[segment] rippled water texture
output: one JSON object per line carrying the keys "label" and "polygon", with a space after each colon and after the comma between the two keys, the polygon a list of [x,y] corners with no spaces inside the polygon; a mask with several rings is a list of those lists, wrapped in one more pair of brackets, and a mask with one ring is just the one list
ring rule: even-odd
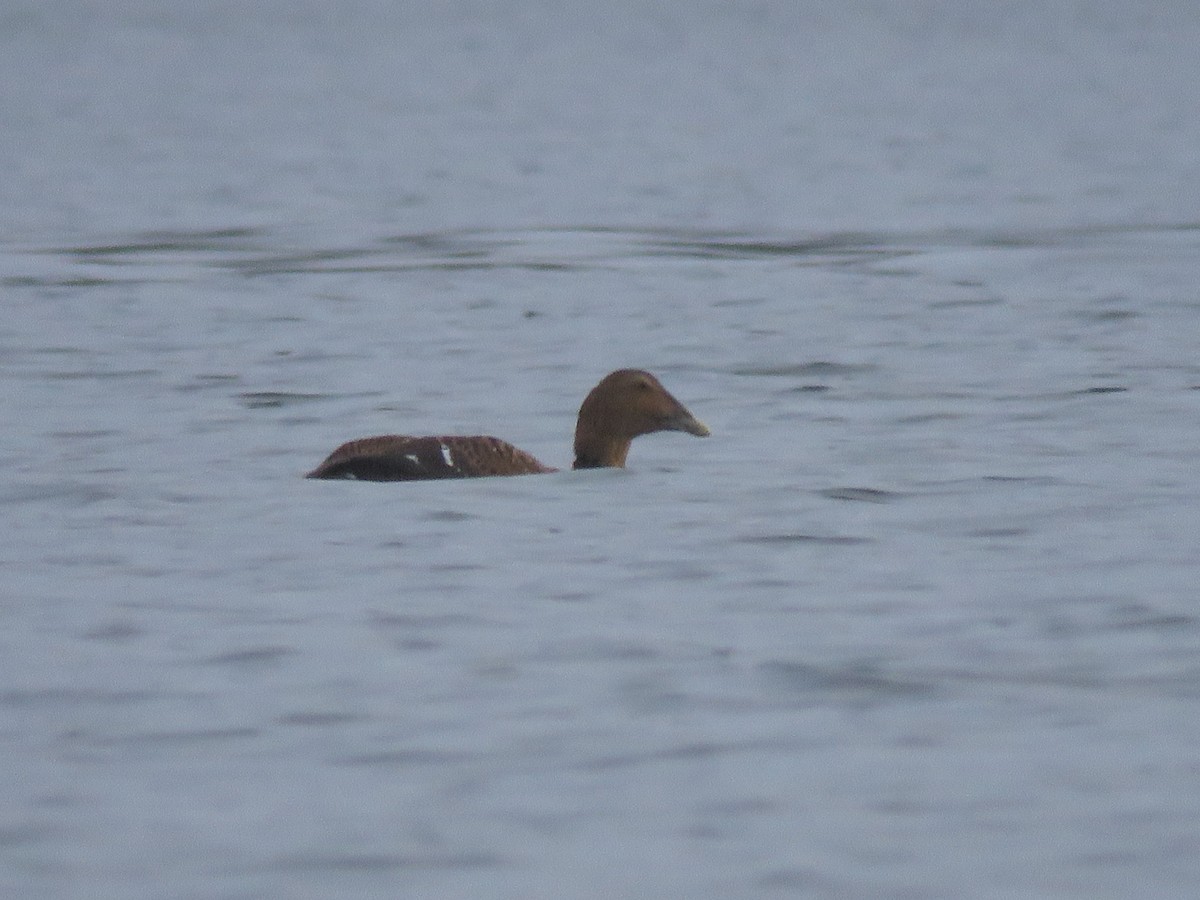
{"label": "rippled water texture", "polygon": [[[1200,879],[1200,668],[1196,536],[1200,531],[1200,233],[1191,66],[1200,13],[1118,5],[853,4],[835,16],[778,4],[615,8],[611,17],[515,4],[409,17],[390,5],[47,4],[10,4],[2,19],[7,231],[0,246],[0,755],[0,891],[16,898],[1190,896]],[[577,404],[606,371],[645,366],[714,430],[709,440],[664,433],[636,441],[626,470],[415,484],[314,483],[301,477],[341,440],[378,433],[496,433],[553,465],[567,465]]]}

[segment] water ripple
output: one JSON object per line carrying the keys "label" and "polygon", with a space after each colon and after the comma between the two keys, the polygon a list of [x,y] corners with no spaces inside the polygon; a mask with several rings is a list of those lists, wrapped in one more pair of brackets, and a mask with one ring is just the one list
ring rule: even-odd
{"label": "water ripple", "polygon": [[837,500],[877,503],[888,503],[903,497],[900,493],[880,489],[848,487],[840,487],[817,491],[818,495]]}
{"label": "water ripple", "polygon": [[389,853],[340,853],[287,856],[278,859],[269,867],[280,871],[305,873],[378,872],[416,870],[451,870],[489,868],[505,865],[506,860],[499,855],[485,852],[453,851],[432,851],[403,854]]}
{"label": "water ripple", "polygon": [[[315,272],[362,273],[416,270],[522,269],[537,271],[576,271],[627,266],[639,257],[685,260],[778,260],[797,265],[869,265],[942,248],[1021,250],[1082,244],[1133,234],[1187,232],[1197,229],[1195,223],[1167,223],[1149,226],[1116,224],[1075,228],[1010,231],[970,230],[819,233],[772,236],[739,232],[587,225],[516,229],[464,229],[385,236],[353,246],[306,246],[293,235],[261,229],[235,227],[196,231],[150,232],[125,239],[88,245],[49,247],[37,252],[68,257],[82,264],[127,265],[196,262],[254,276]],[[43,286],[44,279],[25,275],[6,277],[8,286]],[[110,285],[111,279],[94,273],[73,280]],[[1128,312],[1117,310],[1114,317],[1125,318]]]}
{"label": "water ripple", "polygon": [[787,694],[817,699],[825,697],[857,701],[874,701],[928,695],[936,689],[933,683],[886,675],[876,664],[857,662],[840,665],[825,666],[790,660],[772,660],[759,664],[758,670],[772,688]]}
{"label": "water ripple", "polygon": [[817,544],[835,546],[849,546],[872,543],[874,539],[866,537],[843,535],[825,535],[806,533],[777,533],[770,534],[745,535],[736,539],[740,542],[751,544],[776,545]]}

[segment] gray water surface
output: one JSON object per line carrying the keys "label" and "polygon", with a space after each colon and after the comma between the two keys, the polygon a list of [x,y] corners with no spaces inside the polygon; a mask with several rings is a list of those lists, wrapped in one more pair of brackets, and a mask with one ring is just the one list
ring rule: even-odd
{"label": "gray water surface", "polygon": [[[0,888],[9,897],[1188,897],[1200,882],[1200,625],[1196,534],[1200,534],[1200,227],[1190,66],[1200,12],[1150,4],[851,4],[835,14],[787,4],[616,5],[608,16],[546,5],[470,5],[420,15],[385,5],[51,3],[6,6],[3,21],[5,237],[0,245],[0,512]],[[626,470],[415,484],[312,482],[300,477],[343,439],[381,433],[492,433],[562,467],[581,397],[610,368],[648,367],[714,431],[707,441],[670,433],[638,439]]]}

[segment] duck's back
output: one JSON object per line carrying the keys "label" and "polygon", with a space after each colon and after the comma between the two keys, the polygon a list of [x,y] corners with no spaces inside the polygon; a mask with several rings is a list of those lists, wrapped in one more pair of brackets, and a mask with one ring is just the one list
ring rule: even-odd
{"label": "duck's back", "polygon": [[307,478],[379,481],[419,480],[532,474],[556,471],[508,442],[489,436],[419,436],[386,435],[359,439],[345,443],[332,452],[318,467],[308,474]]}

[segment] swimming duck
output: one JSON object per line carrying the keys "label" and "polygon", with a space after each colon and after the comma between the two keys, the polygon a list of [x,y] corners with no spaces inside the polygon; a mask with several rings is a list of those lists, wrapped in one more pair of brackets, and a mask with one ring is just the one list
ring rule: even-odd
{"label": "swimming duck", "polygon": [[[509,443],[491,436],[420,436],[388,435],[357,439],[340,445],[306,478],[383,481],[523,475],[558,471]],[[624,467],[633,437],[660,431],[680,431],[702,437],[710,435],[709,427],[695,417],[647,371],[623,368],[609,374],[592,389],[580,407],[574,438],[574,469]]]}

